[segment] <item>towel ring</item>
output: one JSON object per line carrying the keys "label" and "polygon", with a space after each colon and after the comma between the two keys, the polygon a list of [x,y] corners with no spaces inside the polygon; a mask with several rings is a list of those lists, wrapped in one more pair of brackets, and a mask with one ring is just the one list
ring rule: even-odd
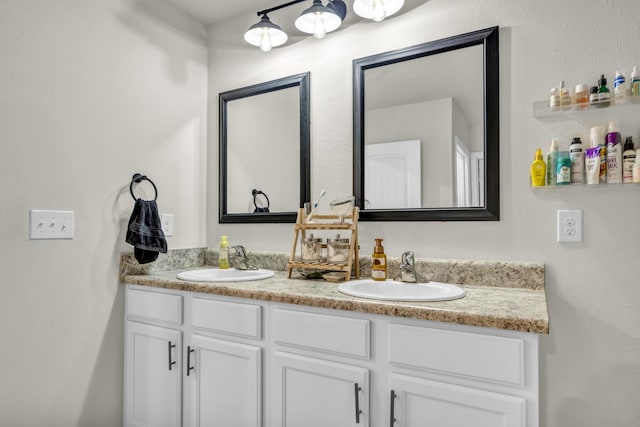
{"label": "towel ring", "polygon": [[158,193],[156,185],[147,176],[139,174],[140,173],[135,173],[132,178],[130,185],[130,191],[132,198],[133,196],[134,201],[138,201],[134,194],[133,189],[133,185],[141,182],[144,180],[148,181],[152,185],[155,192],[155,196],[153,200],[157,200]]}
{"label": "towel ring", "polygon": [[[255,208],[254,213],[263,212],[269,213],[270,201],[265,193],[256,189],[252,190],[253,199],[253,203]],[[264,201],[258,196],[262,196],[266,201],[266,206],[264,205]]]}

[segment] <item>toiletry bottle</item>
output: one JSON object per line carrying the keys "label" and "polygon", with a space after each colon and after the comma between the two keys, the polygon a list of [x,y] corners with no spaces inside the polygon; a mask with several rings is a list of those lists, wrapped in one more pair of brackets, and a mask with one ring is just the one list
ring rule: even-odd
{"label": "toiletry bottle", "polygon": [[229,260],[229,250],[227,236],[222,234],[219,248],[218,265],[219,269],[230,269]]}
{"label": "toiletry bottle", "polygon": [[606,136],[606,149],[607,183],[622,183],[622,146],[621,135],[618,130],[617,125],[614,121],[609,121],[609,132]]}
{"label": "toiletry bottle", "polygon": [[565,81],[561,81],[559,90],[560,106],[561,109],[569,109],[571,106],[571,96],[569,91],[565,86]]}
{"label": "toiletry bottle", "polygon": [[633,166],[633,183],[640,183],[640,149],[636,149],[636,155],[635,162]]}
{"label": "toiletry bottle", "polygon": [[631,95],[632,97],[636,97],[640,96],[640,74],[636,66],[634,66],[630,77],[631,81]]}
{"label": "toiletry bottle", "polygon": [[585,160],[583,146],[581,139],[578,137],[574,137],[570,146],[569,154],[571,163],[571,184],[584,184],[584,170]]}
{"label": "toiletry bottle", "polygon": [[579,84],[575,86],[575,100],[576,106],[580,109],[586,109],[589,105],[589,86],[586,84]]}
{"label": "toiletry bottle", "polygon": [[546,169],[547,175],[546,185],[549,186],[556,185],[557,181],[557,166],[558,152],[559,148],[557,139],[552,139],[548,154],[547,155]]}
{"label": "toiletry bottle", "polygon": [[590,144],[591,148],[599,148],[599,166],[600,170],[599,175],[599,183],[606,183],[607,176],[606,171],[606,152],[605,129],[603,126],[595,126],[590,129]]}
{"label": "toiletry bottle", "polygon": [[546,174],[546,165],[543,159],[542,151],[539,147],[536,151],[534,160],[531,165],[530,169],[531,179],[531,185],[534,187],[538,187],[545,186]]}
{"label": "toiletry bottle", "polygon": [[616,103],[620,103],[624,102],[626,95],[626,80],[624,76],[624,72],[616,71],[614,82],[614,98]]}
{"label": "toiletry bottle", "polygon": [[610,92],[606,85],[607,85],[607,80],[602,73],[598,83],[598,98],[599,102],[596,107],[608,107],[610,104]]}
{"label": "toiletry bottle", "polygon": [[379,281],[383,281],[387,279],[387,268],[386,257],[382,243],[383,239],[379,238],[375,238],[375,244],[374,251],[372,255],[371,266],[371,276],[373,280]]}
{"label": "toiletry bottle", "polygon": [[598,91],[598,87],[596,86],[592,86],[590,89],[589,101],[590,105],[597,105],[599,98]]}
{"label": "toiletry bottle", "polygon": [[635,162],[636,156],[636,152],[634,148],[634,144],[631,136],[628,136],[625,141],[623,155],[623,183],[633,183],[633,166]]}
{"label": "toiletry bottle", "polygon": [[558,155],[557,166],[557,185],[567,185],[571,183],[571,163],[570,156],[568,151],[560,151]]}
{"label": "toiletry bottle", "polygon": [[555,87],[550,90],[549,105],[549,106],[551,110],[555,110],[559,109],[560,105],[560,92],[559,88]]}

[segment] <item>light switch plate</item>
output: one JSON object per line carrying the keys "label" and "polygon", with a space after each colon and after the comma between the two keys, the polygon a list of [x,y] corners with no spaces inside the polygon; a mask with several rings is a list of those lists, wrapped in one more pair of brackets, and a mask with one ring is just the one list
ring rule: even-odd
{"label": "light switch plate", "polygon": [[557,242],[583,242],[583,237],[582,210],[557,210]]}
{"label": "light switch plate", "polygon": [[29,237],[31,240],[40,239],[73,239],[74,235],[74,211],[68,211],[42,210],[30,209],[30,233]]}

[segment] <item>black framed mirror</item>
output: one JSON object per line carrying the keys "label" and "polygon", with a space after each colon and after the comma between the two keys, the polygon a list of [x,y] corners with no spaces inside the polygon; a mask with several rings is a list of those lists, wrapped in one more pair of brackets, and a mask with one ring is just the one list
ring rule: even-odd
{"label": "black framed mirror", "polygon": [[361,220],[380,221],[499,221],[499,57],[498,26],[410,47],[353,60],[353,116],[354,144],[353,185]]}
{"label": "black framed mirror", "polygon": [[307,72],[225,92],[219,93],[219,223],[292,223],[296,221],[297,211],[310,197],[310,73]]}

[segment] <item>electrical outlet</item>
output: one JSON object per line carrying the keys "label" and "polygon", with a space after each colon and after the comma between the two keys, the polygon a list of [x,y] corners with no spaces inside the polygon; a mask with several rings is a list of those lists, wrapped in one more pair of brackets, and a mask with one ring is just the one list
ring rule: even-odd
{"label": "electrical outlet", "polygon": [[582,210],[557,210],[557,242],[582,242],[583,237],[582,216]]}
{"label": "electrical outlet", "polygon": [[173,236],[174,230],[174,214],[161,214],[161,221],[163,233],[164,233],[165,237]]}
{"label": "electrical outlet", "polygon": [[74,211],[64,211],[42,210],[31,209],[29,212],[30,222],[30,232],[29,237],[31,240],[40,239],[73,239],[74,235]]}

